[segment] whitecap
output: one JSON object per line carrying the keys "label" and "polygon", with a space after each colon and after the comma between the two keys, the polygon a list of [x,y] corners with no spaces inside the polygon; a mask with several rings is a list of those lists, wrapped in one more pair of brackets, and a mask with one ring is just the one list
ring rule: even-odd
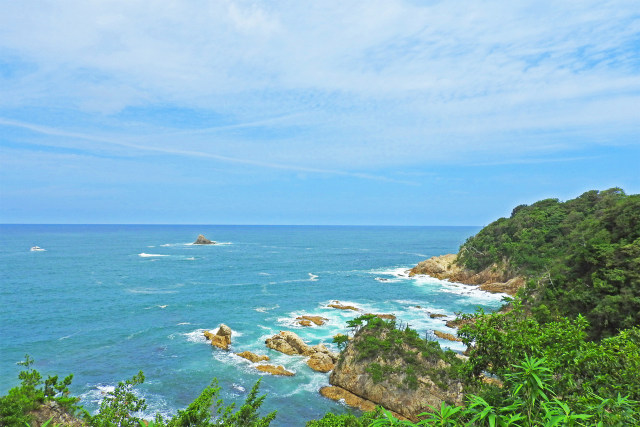
{"label": "whitecap", "polygon": [[144,252],[137,255],[140,257],[165,257],[170,255],[158,254],[152,254],[144,253]]}
{"label": "whitecap", "polygon": [[319,276],[315,275],[311,273],[308,273],[309,277],[309,281],[317,281]]}
{"label": "whitecap", "polygon": [[270,307],[258,307],[254,308],[254,311],[258,312],[265,313],[271,310],[273,310],[279,308],[279,305],[275,304],[277,305]]}
{"label": "whitecap", "polygon": [[192,323],[188,322],[181,322],[177,324],[178,326],[185,325],[189,325]]}

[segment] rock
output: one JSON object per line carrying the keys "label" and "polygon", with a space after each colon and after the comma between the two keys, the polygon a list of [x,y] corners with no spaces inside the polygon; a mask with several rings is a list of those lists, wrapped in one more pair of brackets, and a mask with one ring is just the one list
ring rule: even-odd
{"label": "rock", "polygon": [[50,419],[49,424],[53,426],[66,426],[77,427],[86,426],[85,422],[77,418],[71,414],[57,402],[53,401],[47,401],[35,409],[29,412],[29,413],[33,418],[30,424],[32,426],[41,426]]}
{"label": "rock", "polygon": [[270,360],[269,356],[256,354],[249,351],[245,351],[240,353],[236,353],[236,355],[246,359],[254,363]]}
{"label": "rock", "polygon": [[442,318],[447,317],[446,315],[442,314],[433,313],[428,316],[433,319],[439,318]]}
{"label": "rock", "polygon": [[328,354],[320,353],[316,353],[309,357],[306,363],[312,369],[316,371],[325,373],[331,371],[335,365],[335,361]]}
{"label": "rock", "polygon": [[308,345],[298,336],[294,332],[282,331],[280,333],[269,338],[265,342],[268,347],[277,351],[290,355],[300,355],[310,357],[307,361],[308,366],[317,371],[322,372],[328,372],[332,369],[338,358],[338,354],[330,351],[324,344],[320,344],[313,346]]}
{"label": "rock", "polygon": [[328,319],[320,316],[314,316],[304,315],[296,318],[296,319],[301,326],[311,326],[311,322],[318,326],[324,325]]}
{"label": "rock", "polygon": [[214,334],[209,331],[204,331],[204,335],[206,339],[211,341],[211,345],[218,347],[227,351],[231,343],[231,335],[232,331],[227,325],[221,324],[217,332]]}
{"label": "rock", "polygon": [[445,339],[451,341],[461,342],[462,340],[459,338],[449,333],[442,332],[437,330],[434,330],[434,335],[442,339]]}
{"label": "rock", "polygon": [[381,319],[390,320],[395,320],[396,318],[397,317],[393,314],[372,314]]}
{"label": "rock", "polygon": [[257,365],[256,368],[260,371],[268,373],[272,375],[289,376],[293,376],[296,374],[295,373],[287,370],[282,366],[280,365],[276,366],[263,364],[264,365]]}
{"label": "rock", "polygon": [[[376,404],[368,400],[362,398],[340,387],[334,386],[327,386],[321,388],[319,391],[322,396],[337,401],[341,400],[350,407],[353,407],[365,412],[370,412],[376,409]],[[399,420],[406,420],[408,419],[395,412],[391,411],[392,415]]]}
{"label": "rock", "polygon": [[338,301],[334,301],[334,302],[327,305],[329,307],[337,309],[344,310],[360,311],[360,309],[356,307],[348,305],[343,305]]}
{"label": "rock", "polygon": [[334,386],[328,386],[320,388],[320,394],[325,397],[336,401],[343,400],[349,406],[368,412],[375,410],[376,404],[368,400],[363,399],[348,391],[340,387]]}
{"label": "rock", "polygon": [[216,242],[208,239],[203,235],[201,234],[197,237],[196,241],[192,244],[197,245],[209,245],[216,244]]}
{"label": "rock", "polygon": [[280,333],[266,339],[265,343],[267,347],[288,355],[311,355],[311,348],[295,333],[288,331],[280,331]]}
{"label": "rock", "polygon": [[455,282],[480,286],[480,289],[490,292],[497,293],[506,293],[514,296],[518,289],[525,285],[525,280],[522,276],[518,276],[511,272],[496,264],[492,264],[483,270],[479,271],[471,270],[456,264],[457,254],[447,254],[433,257],[421,262],[409,271],[409,276],[411,277],[417,274],[425,274],[440,279],[445,279]]}

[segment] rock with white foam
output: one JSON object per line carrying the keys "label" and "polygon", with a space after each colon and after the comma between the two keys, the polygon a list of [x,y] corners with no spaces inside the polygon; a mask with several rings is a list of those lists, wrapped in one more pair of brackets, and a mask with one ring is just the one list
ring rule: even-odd
{"label": "rock with white foam", "polygon": [[214,334],[209,331],[204,331],[204,335],[206,339],[211,341],[211,345],[226,350],[228,350],[231,343],[231,337],[232,331],[227,325],[221,324],[217,332]]}

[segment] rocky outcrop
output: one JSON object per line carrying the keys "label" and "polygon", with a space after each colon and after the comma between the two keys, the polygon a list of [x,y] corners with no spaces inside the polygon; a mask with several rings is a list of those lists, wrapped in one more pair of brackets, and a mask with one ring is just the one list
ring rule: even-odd
{"label": "rocky outcrop", "polygon": [[85,422],[68,413],[61,405],[54,401],[47,401],[28,414],[32,416],[31,426],[41,426],[47,422],[50,418],[49,424],[53,426],[66,426],[77,427],[86,426]]}
{"label": "rocky outcrop", "polygon": [[197,245],[209,245],[216,244],[216,242],[208,239],[203,235],[201,234],[197,237],[196,241],[192,244]]}
{"label": "rocky outcrop", "polygon": [[344,305],[339,302],[341,301],[333,301],[333,302],[327,305],[327,307],[343,310],[361,311],[360,310],[360,309],[356,307],[348,305]]}
{"label": "rocky outcrop", "polygon": [[[430,376],[434,372],[445,372],[450,365],[441,359],[432,360],[421,352],[408,346],[405,342],[400,343],[404,354],[412,354],[411,361],[406,360],[402,357],[384,356],[382,352],[373,352],[364,357],[358,349],[360,344],[368,341],[367,337],[371,336],[384,340],[389,332],[385,330],[372,330],[363,327],[348,344],[342,353],[339,360],[330,376],[330,384],[341,388],[359,397],[396,412],[416,422],[418,414],[429,410],[429,405],[440,407],[442,402],[459,405],[463,402],[463,384],[445,375],[439,376],[439,380],[433,381]],[[441,383],[445,377],[446,384]],[[377,371],[378,375],[373,375]]]}
{"label": "rocky outcrop", "polygon": [[435,319],[439,318],[443,318],[447,317],[447,316],[443,314],[431,313],[429,316],[430,318]]}
{"label": "rocky outcrop", "polygon": [[[327,386],[320,389],[320,394],[325,397],[337,401],[342,401],[349,406],[360,409],[361,411],[368,412],[375,410],[376,404],[368,400],[362,398],[340,387],[334,386]],[[391,411],[394,417],[401,420],[405,420],[408,419],[395,412]]]}
{"label": "rocky outcrop", "polygon": [[307,344],[295,333],[288,331],[281,331],[280,333],[268,338],[265,343],[267,347],[288,355],[300,355],[309,357],[307,363],[311,368],[320,372],[329,372],[334,366],[338,358],[338,354],[332,352],[322,344],[311,346]]}
{"label": "rocky outcrop", "polygon": [[329,319],[319,316],[314,316],[304,315],[296,318],[296,321],[302,326],[311,326],[312,323],[318,326],[321,326],[325,324],[328,320]]}
{"label": "rocky outcrop", "polygon": [[221,324],[217,332],[214,334],[209,331],[204,331],[204,335],[206,339],[211,341],[211,345],[218,347],[227,351],[231,343],[231,337],[232,331],[227,325]]}
{"label": "rocky outcrop", "polygon": [[245,351],[240,353],[236,353],[237,356],[244,358],[254,363],[270,360],[269,356],[256,354],[249,351]]}
{"label": "rocky outcrop", "polygon": [[495,293],[506,293],[513,296],[525,283],[524,277],[515,275],[501,267],[495,264],[488,267],[481,271],[474,271],[461,266],[456,263],[457,255],[453,254],[444,255],[433,257],[421,262],[408,273],[410,277],[420,274],[425,274],[440,279],[446,279],[450,281],[472,285],[477,285],[483,290]]}
{"label": "rocky outcrop", "polygon": [[272,365],[263,364],[261,365],[257,365],[256,368],[259,371],[268,373],[272,375],[285,376],[294,376],[295,373],[287,370],[281,365],[276,366]]}

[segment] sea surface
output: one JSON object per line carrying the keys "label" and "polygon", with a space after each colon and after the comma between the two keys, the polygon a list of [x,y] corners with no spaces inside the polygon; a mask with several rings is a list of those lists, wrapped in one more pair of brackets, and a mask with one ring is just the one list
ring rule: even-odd
{"label": "sea surface", "polygon": [[[104,393],[142,369],[147,379],[138,392],[150,405],[143,415],[150,417],[157,411],[168,415],[184,408],[216,377],[225,403],[242,403],[255,382],[262,378],[261,393],[268,394],[261,412],[279,410],[273,426],[299,426],[328,412],[343,413],[351,409],[319,396],[318,389],[328,384],[329,375],[312,371],[301,356],[288,356],[266,348],[264,340],[282,330],[294,331],[310,344],[324,343],[333,348],[332,335],[347,332],[346,321],[360,314],[326,307],[334,300],[361,308],[361,313],[392,313],[424,335],[436,329],[453,333],[444,323],[458,312],[473,312],[478,306],[490,311],[500,307],[502,295],[485,293],[473,287],[425,277],[409,278],[405,271],[430,256],[456,252],[465,239],[480,230],[476,227],[189,226],[93,225],[1,225],[0,236],[0,395],[18,384],[19,362],[27,353],[36,360],[35,366],[42,374],[75,375],[71,389],[91,412],[96,410]],[[233,354],[246,350],[269,355],[273,362],[297,373],[292,377],[276,377],[258,372],[251,363]],[[231,352],[213,349],[203,337],[203,330],[216,330],[222,322],[233,330]],[[304,314],[325,316],[330,321],[324,326],[300,327],[294,319]],[[207,246],[192,245],[199,233],[219,243]],[[461,351],[461,344],[441,340],[442,345]],[[445,314],[447,318],[431,319],[429,313]],[[29,251],[35,244],[46,250],[37,252]]]}

